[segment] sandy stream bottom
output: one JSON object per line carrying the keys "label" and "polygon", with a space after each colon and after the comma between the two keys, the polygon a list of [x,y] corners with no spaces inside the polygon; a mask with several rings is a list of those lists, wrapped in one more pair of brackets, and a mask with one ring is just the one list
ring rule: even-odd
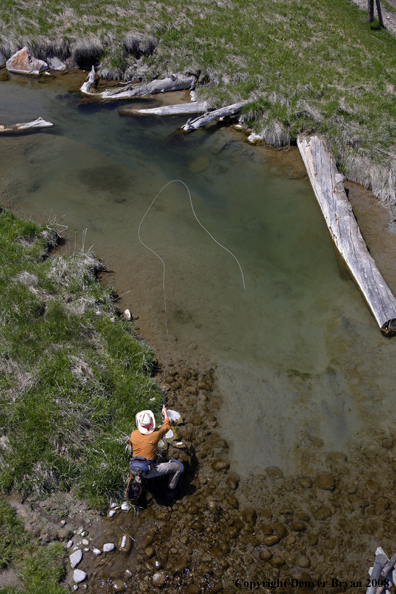
{"label": "sandy stream bottom", "polygon": [[[285,585],[267,589],[273,592],[296,591],[286,579],[320,580],[327,585],[319,591],[342,592],[332,580],[348,582],[347,592],[361,592],[377,546],[382,546],[390,557],[395,551],[393,501],[396,434],[392,416],[395,342],[382,336],[350,277],[335,256],[318,208],[312,208],[312,195],[296,148],[281,152],[269,147],[249,147],[241,141],[241,134],[222,128],[186,139],[177,135],[167,139],[166,167],[177,176],[173,160],[189,159],[183,174],[193,191],[199,217],[212,208],[217,238],[240,256],[248,284],[244,295],[235,264],[198,234],[184,195],[176,188],[155,206],[147,231],[150,245],[172,262],[167,278],[170,329],[168,382],[172,387],[171,406],[181,412],[185,422],[177,431],[186,448],[170,445],[167,455],[185,461],[187,468],[179,500],[172,506],[162,505],[160,484],[145,495],[147,508],[138,515],[118,511],[114,518],[100,519],[82,503],[58,495],[44,502],[26,501],[23,509],[34,508],[27,520],[43,541],[71,536],[70,530],[85,526],[90,548],[131,535],[130,549],[96,557],[87,550],[79,567],[88,573],[88,581],[78,587],[89,592],[133,591],[196,592],[240,591],[235,579],[265,582],[277,578]],[[117,118],[90,143],[82,144],[77,132],[66,137],[48,134],[1,139],[0,202],[20,215],[43,221],[58,215],[69,226],[66,253],[81,248],[81,231],[88,226],[87,248],[92,243],[111,271],[101,279],[126,295],[120,301],[120,309],[127,307],[138,317],[136,329],[155,350],[164,364],[164,332],[160,269],[138,244],[135,231],[149,200],[170,178],[153,154],[148,160],[147,151],[125,128],[125,118]],[[350,198],[368,245],[390,287],[396,292],[396,238],[388,232],[388,214],[367,191],[349,182]],[[89,128],[89,124],[65,109],[58,124]],[[125,135],[132,158],[112,144],[112,135]],[[220,178],[231,205],[218,198]],[[155,144],[162,139],[161,125],[152,129]],[[269,198],[265,204],[257,200],[264,186]],[[260,166],[269,177],[254,181]],[[210,164],[198,171],[209,153]],[[66,516],[66,527],[58,528],[62,516]],[[236,238],[229,247],[229,229]]]}

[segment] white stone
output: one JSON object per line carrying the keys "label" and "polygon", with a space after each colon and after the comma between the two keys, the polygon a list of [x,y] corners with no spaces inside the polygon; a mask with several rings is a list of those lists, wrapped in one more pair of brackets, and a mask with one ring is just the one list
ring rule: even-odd
{"label": "white stone", "polygon": [[172,429],[171,429],[165,434],[164,438],[170,440],[174,437],[174,433]]}
{"label": "white stone", "polygon": [[125,573],[130,576],[132,575],[132,572],[128,569],[127,570],[126,568]]}
{"label": "white stone", "polygon": [[78,569],[76,569],[73,574],[73,578],[74,582],[78,583],[82,582],[87,578],[87,574],[83,571]]}
{"label": "white stone", "polygon": [[71,540],[69,540],[66,546],[66,548],[71,548],[73,545],[73,541]]}
{"label": "white stone", "polygon": [[116,514],[116,510],[110,510],[108,516],[110,517],[114,517]]}
{"label": "white stone", "polygon": [[125,548],[127,541],[127,536],[125,535],[123,535],[121,543],[121,547],[122,549]]}
{"label": "white stone", "polygon": [[193,102],[197,101],[197,96],[195,91],[190,91],[190,93],[191,101]]}
{"label": "white stone", "polygon": [[49,66],[52,70],[62,70],[66,69],[66,65],[58,58],[54,56],[48,56],[46,60]]}
{"label": "white stone", "polygon": [[126,320],[130,321],[132,317],[129,309],[126,309],[124,312],[123,316]]}
{"label": "white stone", "polygon": [[83,539],[82,542],[83,545],[85,546],[89,545],[89,541],[87,539]]}
{"label": "white stone", "polygon": [[171,424],[175,424],[180,420],[181,416],[177,411],[169,410],[167,411]]}
{"label": "white stone", "polygon": [[69,557],[72,568],[74,568],[81,562],[83,555],[81,548],[70,555],[70,557]]}
{"label": "white stone", "polygon": [[82,535],[83,531],[84,533],[84,529],[82,526],[78,528],[77,533],[78,535]]}
{"label": "white stone", "polygon": [[248,141],[254,144],[262,140],[261,136],[255,133],[253,133],[248,136]]}
{"label": "white stone", "polygon": [[114,551],[116,547],[115,546],[113,543],[105,543],[103,546],[103,551],[104,553]]}
{"label": "white stone", "polygon": [[86,552],[89,552],[89,548],[84,548],[85,553]]}
{"label": "white stone", "polygon": [[93,551],[92,551],[95,555],[99,555],[103,552],[101,550],[97,548],[93,548]]}
{"label": "white stone", "polygon": [[75,591],[78,590],[78,585],[75,584],[73,587],[74,592]]}
{"label": "white stone", "polygon": [[65,520],[61,520],[61,524],[64,526],[66,523],[66,521]]}
{"label": "white stone", "polygon": [[123,502],[121,506],[121,510],[129,512],[128,511],[130,510],[130,506],[128,502]]}
{"label": "white stone", "polygon": [[117,503],[116,502],[112,502],[110,506],[111,509],[113,509],[117,507]]}

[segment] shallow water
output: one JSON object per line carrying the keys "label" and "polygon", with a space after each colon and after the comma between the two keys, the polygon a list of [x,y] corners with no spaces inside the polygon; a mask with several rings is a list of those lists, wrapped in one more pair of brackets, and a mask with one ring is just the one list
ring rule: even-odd
{"label": "shallow water", "polygon": [[331,450],[348,451],[379,422],[384,430],[393,423],[388,413],[393,407],[396,341],[382,336],[363,298],[338,259],[296,149],[285,151],[246,145],[243,134],[216,126],[187,135],[175,132],[186,118],[167,119],[120,117],[117,105],[100,105],[81,101],[78,93],[70,92],[80,82],[64,75],[55,86],[50,77],[32,80],[15,76],[0,82],[0,122],[11,123],[42,117],[55,123],[53,130],[28,136],[0,139],[0,202],[40,221],[56,219],[68,226],[68,252],[82,248],[82,231],[88,229],[84,249],[91,246],[114,273],[110,278],[121,293],[130,291],[120,302],[137,316],[142,335],[163,355],[165,342],[161,263],[137,241],[138,224],[158,191],[171,179],[181,179],[189,186],[197,216],[214,237],[238,258],[245,276],[245,291],[236,261],[210,239],[194,219],[184,187],[173,183],[161,195],[142,224],[142,240],[161,255],[166,264],[166,293],[168,309],[169,357],[217,366],[216,374],[223,399],[219,430],[230,443],[233,466],[242,476],[262,472],[269,466],[278,466],[288,473],[310,472],[323,466],[323,454]]}

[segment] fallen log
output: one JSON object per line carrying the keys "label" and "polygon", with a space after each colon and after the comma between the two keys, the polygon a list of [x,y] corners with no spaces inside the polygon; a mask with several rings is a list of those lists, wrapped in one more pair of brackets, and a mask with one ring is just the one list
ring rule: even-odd
{"label": "fallen log", "polygon": [[123,109],[122,112],[123,115],[156,115],[160,116],[169,115],[180,115],[188,113],[202,113],[206,112],[207,108],[207,102],[192,102],[183,104],[171,105],[154,108],[140,109],[142,108]]}
{"label": "fallen log", "polygon": [[182,128],[182,129],[186,131],[192,131],[197,129],[210,123],[216,119],[238,114],[242,109],[249,101],[240,101],[240,102],[215,110],[206,113],[192,120],[190,118]]}
{"label": "fallen log", "polygon": [[299,135],[297,141],[298,146],[305,165],[315,194],[332,238],[334,242],[365,298],[381,330],[386,333],[396,331],[396,300],[379,271],[373,259],[370,255],[352,210],[352,207],[346,195],[342,175],[338,173],[334,157],[329,150],[324,139],[315,135],[311,136]]}
{"label": "fallen log", "polygon": [[85,95],[99,99],[110,100],[127,99],[135,97],[182,90],[191,89],[195,84],[196,78],[192,76],[187,77],[180,75],[173,75],[167,78],[159,80],[154,80],[148,83],[142,85],[134,86],[129,84],[120,89],[109,89],[102,92],[92,92],[89,90],[95,80],[95,70],[93,65],[86,81],[80,88],[80,92]]}
{"label": "fallen log", "polygon": [[35,120],[30,122],[24,123],[19,123],[11,125],[6,125],[0,124],[0,133],[15,133],[29,131],[33,131],[42,128],[52,127],[54,125],[50,122],[46,121],[40,117]]}

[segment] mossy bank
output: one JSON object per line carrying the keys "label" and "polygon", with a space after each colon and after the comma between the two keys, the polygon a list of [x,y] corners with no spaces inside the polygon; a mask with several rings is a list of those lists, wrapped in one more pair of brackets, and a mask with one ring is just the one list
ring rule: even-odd
{"label": "mossy bank", "polygon": [[0,49],[6,57],[26,43],[37,57],[45,58],[51,52],[68,61],[68,65],[88,68],[94,63],[102,77],[148,80],[172,72],[188,72],[196,74],[198,94],[217,106],[243,99],[250,100],[243,117],[268,142],[279,146],[295,141],[297,133],[302,130],[321,132],[327,137],[341,170],[352,180],[362,184],[383,200],[394,203],[396,199],[395,172],[396,91],[396,40],[391,33],[367,22],[367,14],[349,0],[286,0],[251,2],[236,0],[189,3],[183,0],[146,1],[119,1],[110,5],[102,0],[87,4],[68,1],[60,7],[49,0],[44,0],[39,7],[13,0],[5,0],[1,17]]}

